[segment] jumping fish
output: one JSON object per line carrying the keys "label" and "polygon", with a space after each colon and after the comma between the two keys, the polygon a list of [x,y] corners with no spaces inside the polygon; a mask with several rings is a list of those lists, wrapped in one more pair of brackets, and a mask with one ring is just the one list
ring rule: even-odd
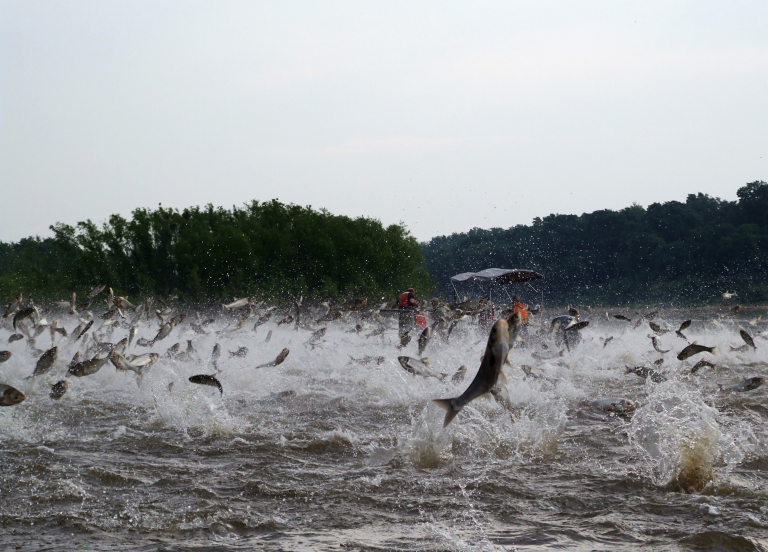
{"label": "jumping fish", "polygon": [[[564,328],[564,331],[569,332],[575,331],[579,331],[589,325],[589,321],[580,321],[582,322],[577,322],[569,325]],[[516,313],[514,314],[518,314],[520,313]]]}
{"label": "jumping fish", "polygon": [[306,344],[312,345],[316,345],[323,337],[326,333],[328,327],[323,327],[314,332],[310,337]]}
{"label": "jumping fish", "polygon": [[34,307],[29,307],[18,311],[14,316],[12,324],[14,329],[15,330],[19,322],[25,319],[37,311]]}
{"label": "jumping fish", "polygon": [[746,379],[743,381],[734,385],[725,388],[722,384],[718,384],[721,390],[728,390],[738,392],[743,392],[753,390],[758,388],[765,382],[765,378],[761,377],[752,377]]}
{"label": "jumping fish", "polygon": [[102,359],[95,357],[95,358],[77,363],[69,368],[68,374],[78,377],[83,377],[95,374],[109,361],[109,356]]}
{"label": "jumping fish", "polygon": [[756,349],[756,345],[754,343],[753,339],[750,334],[743,329],[740,329],[740,334],[745,343],[750,347],[754,349]]}
{"label": "jumping fish", "polygon": [[55,363],[58,357],[58,346],[54,346],[43,354],[37,361],[35,369],[31,377],[42,375],[51,370]]}
{"label": "jumping fish", "polygon": [[160,329],[154,338],[149,342],[153,345],[156,342],[161,340],[168,336],[173,328],[173,326],[171,323],[167,323],[162,325]]}
{"label": "jumping fish", "polygon": [[75,342],[79,340],[93,325],[94,321],[90,320],[79,333],[75,339]]}
{"label": "jumping fish", "polygon": [[11,343],[18,340],[24,339],[24,337],[22,334],[18,333],[15,333],[11,335],[8,340],[8,343]]}
{"label": "jumping fish", "polygon": [[53,385],[49,394],[50,398],[57,400],[63,397],[67,390],[69,384],[67,379],[59,381]]}
{"label": "jumping fish", "polygon": [[426,327],[422,332],[418,339],[418,355],[421,357],[426,347],[429,343],[431,338],[431,331],[429,327]]}
{"label": "jumping fish", "polygon": [[433,400],[437,405],[446,410],[444,422],[444,428],[450,423],[466,404],[490,391],[496,384],[503,365],[506,362],[509,350],[509,329],[506,320],[498,320],[494,324],[490,332],[489,338],[481,365],[473,381],[463,394],[454,398]]}
{"label": "jumping fish", "polygon": [[467,371],[467,367],[466,365],[462,365],[454,374],[450,380],[454,383],[459,383],[463,381],[465,377]]}
{"label": "jumping fish", "polygon": [[276,359],[270,362],[257,366],[256,368],[272,367],[281,364],[286,358],[290,352],[288,348],[284,348],[279,354]]}
{"label": "jumping fish", "polygon": [[229,304],[221,304],[225,310],[229,310],[244,307],[250,304],[250,298],[244,298],[240,299],[236,298],[233,302]]}
{"label": "jumping fish", "polygon": [[410,343],[411,339],[411,332],[409,329],[409,331],[401,336],[400,341],[399,348],[404,348]]}
{"label": "jumping fish", "polygon": [[229,351],[230,358],[235,357],[239,357],[243,358],[247,355],[249,351],[247,347],[243,346],[234,351]]}
{"label": "jumping fish", "polygon": [[663,354],[669,352],[669,350],[664,350],[660,349],[658,341],[656,337],[655,336],[651,336],[652,343],[655,350],[660,353]]}
{"label": "jumping fish", "polygon": [[708,361],[702,359],[702,360],[698,361],[691,369],[691,373],[696,373],[700,368],[704,367],[708,367],[715,368],[716,365]]}
{"label": "jumping fish", "polygon": [[100,285],[102,286],[97,286],[92,289],[89,294],[89,297],[92,298],[98,295],[104,290],[106,286],[104,285]]}
{"label": "jumping fish", "polygon": [[0,384],[0,406],[11,406],[16,405],[22,402],[26,399],[25,395],[20,391],[8,385]]}
{"label": "jumping fish", "polygon": [[20,293],[7,305],[5,314],[3,316],[4,319],[7,320],[9,316],[15,312],[20,306],[23,299],[23,295],[24,294]]}
{"label": "jumping fish", "polygon": [[356,364],[365,365],[373,363],[379,365],[385,362],[385,356],[366,356],[359,358],[355,358],[350,356],[350,364]]}
{"label": "jumping fish", "polygon": [[82,351],[77,351],[68,365],[67,368],[70,368],[75,365],[82,361],[84,355]]}
{"label": "jumping fish", "polygon": [[11,358],[12,354],[12,352],[8,351],[0,351],[0,363],[1,363],[5,362]]}
{"label": "jumping fish", "polygon": [[702,352],[708,352],[714,355],[716,347],[708,347],[697,344],[697,341],[686,347],[677,355],[677,359],[682,361],[693,356]]}
{"label": "jumping fish", "polygon": [[442,381],[447,377],[447,374],[439,373],[429,368],[429,358],[421,359],[421,360],[405,356],[399,356],[398,360],[403,369],[415,376],[417,375],[425,377],[434,377]]}
{"label": "jumping fish", "polygon": [[636,374],[644,379],[650,378],[654,383],[661,383],[666,381],[666,377],[652,369],[647,367],[638,367],[640,366],[633,367],[625,366],[627,374],[632,373]]}
{"label": "jumping fish", "polygon": [[195,375],[190,377],[189,381],[196,384],[210,386],[217,388],[220,392],[221,395],[223,395],[223,389],[221,384],[217,378],[213,375],[208,375],[202,374],[200,375]]}

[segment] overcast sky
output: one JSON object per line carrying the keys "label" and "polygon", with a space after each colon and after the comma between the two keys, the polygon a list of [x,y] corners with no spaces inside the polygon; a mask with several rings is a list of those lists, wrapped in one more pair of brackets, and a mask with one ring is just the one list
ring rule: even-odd
{"label": "overcast sky", "polygon": [[730,200],[747,181],[768,180],[768,1],[736,2],[417,2],[145,2],[1,1],[0,6],[0,241],[14,241],[28,235],[48,236],[54,222],[103,221],[112,213],[127,215],[136,207],[214,205],[227,207],[272,198],[346,215],[375,217],[386,224],[402,221],[420,241],[453,232],[530,223],[533,217],[678,200],[698,191]]}

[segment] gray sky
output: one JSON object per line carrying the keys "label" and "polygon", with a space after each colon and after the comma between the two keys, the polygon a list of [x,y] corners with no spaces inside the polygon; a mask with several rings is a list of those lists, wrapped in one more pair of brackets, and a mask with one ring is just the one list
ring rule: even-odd
{"label": "gray sky", "polygon": [[533,217],[684,199],[688,193],[702,192],[731,200],[744,183],[768,177],[768,2],[446,2],[117,2],[1,1],[0,12],[0,240],[13,241],[30,234],[49,235],[54,222],[103,221],[114,212],[128,216],[135,207],[214,205],[229,207],[255,199],[324,207],[334,214],[374,216],[386,224],[403,221],[419,240],[463,230],[529,224]]}

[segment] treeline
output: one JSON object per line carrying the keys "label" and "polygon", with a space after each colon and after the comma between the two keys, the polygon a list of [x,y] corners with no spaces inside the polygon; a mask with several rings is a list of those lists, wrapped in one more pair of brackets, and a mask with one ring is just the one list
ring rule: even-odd
{"label": "treeline", "polygon": [[469,232],[434,238],[421,246],[429,273],[439,281],[441,292],[447,297],[454,296],[449,281],[451,275],[492,267],[533,269],[544,274],[546,280],[535,283],[544,286],[546,300],[551,304],[635,305],[672,304],[703,304],[719,301],[724,291],[738,292],[740,303],[768,302],[768,182],[751,182],[737,191],[738,201],[725,201],[702,193],[688,195],[685,202],[654,203],[646,209],[636,205],[618,211],[602,210],[580,215],[554,215],[535,219],[532,225],[521,225],[506,229],[474,229]]}
{"label": "treeline", "polygon": [[266,203],[253,202],[241,208],[194,207],[181,211],[163,208],[134,210],[131,220],[113,214],[105,224],[98,225],[89,220],[73,226],[62,224],[51,226],[53,237],[23,239],[17,243],[0,243],[0,296],[5,300],[19,292],[41,299],[65,299],[74,291],[82,293],[96,285],[107,284],[118,294],[136,298],[152,295],[176,295],[191,302],[250,296],[271,300],[300,297],[311,298],[366,296],[370,297],[393,296],[411,285],[427,289],[431,284],[418,243],[401,224],[384,227],[378,220],[331,215],[328,211],[283,204],[274,200]]}

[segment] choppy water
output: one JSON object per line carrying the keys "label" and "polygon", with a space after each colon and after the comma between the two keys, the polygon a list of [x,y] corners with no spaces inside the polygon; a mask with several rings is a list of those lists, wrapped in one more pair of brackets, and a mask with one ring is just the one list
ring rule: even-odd
{"label": "choppy water", "polygon": [[[118,372],[109,364],[94,376],[71,379],[68,393],[59,402],[48,398],[49,387],[62,376],[75,349],[63,349],[55,371],[28,382],[35,361],[23,340],[7,345],[9,330],[0,329],[0,348],[15,353],[0,369],[0,381],[21,389],[28,399],[19,406],[0,409],[0,543],[4,549],[159,550],[457,550],[768,550],[768,430],[767,385],[747,393],[718,392],[717,383],[734,383],[750,376],[766,376],[768,342],[756,338],[757,351],[729,353],[729,345],[742,345],[735,322],[696,321],[686,332],[690,339],[719,348],[716,358],[703,354],[681,364],[674,356],[686,343],[669,333],[659,339],[667,355],[652,350],[647,323],[638,328],[592,316],[581,346],[561,359],[534,360],[530,349],[512,350],[513,371],[506,367],[512,415],[493,400],[477,400],[466,407],[446,430],[441,429],[443,414],[430,399],[460,395],[475,375],[487,336],[471,328],[447,345],[435,339],[426,350],[435,370],[451,374],[462,364],[470,366],[464,383],[410,376],[397,363],[397,354],[416,356],[416,343],[398,352],[395,328],[376,338],[346,332],[354,323],[330,325],[323,345],[314,349],[304,344],[310,333],[269,323],[252,332],[250,323],[233,336],[196,335],[185,322],[152,349],[162,354],[172,343],[192,339],[203,360],[187,363],[161,358],[138,386],[135,374]],[[223,345],[220,379],[225,393],[187,382],[189,375],[212,372],[206,358],[217,340]],[[582,400],[622,396],[642,404],[632,416],[618,416],[581,407]],[[624,365],[647,364],[663,356],[667,382],[656,384],[625,372]],[[274,358],[284,346],[292,351],[283,365],[257,370],[253,367]],[[383,365],[354,366],[348,359],[365,355],[385,355]],[[719,364],[691,376],[688,368],[702,357]],[[545,377],[525,379],[519,364],[535,366]],[[270,394],[294,389],[296,398],[270,401]],[[240,345],[251,349],[246,358],[227,358]],[[682,316],[670,313],[663,319],[676,329]],[[137,335],[152,339],[157,328],[143,327]],[[743,318],[738,321],[755,336],[766,327],[750,327]],[[70,331],[77,322],[66,316],[59,318]],[[128,331],[119,328],[109,340],[119,341]],[[606,348],[598,338],[616,336]],[[37,339],[41,348],[48,343],[47,333]],[[147,352],[134,346],[128,352]]]}

